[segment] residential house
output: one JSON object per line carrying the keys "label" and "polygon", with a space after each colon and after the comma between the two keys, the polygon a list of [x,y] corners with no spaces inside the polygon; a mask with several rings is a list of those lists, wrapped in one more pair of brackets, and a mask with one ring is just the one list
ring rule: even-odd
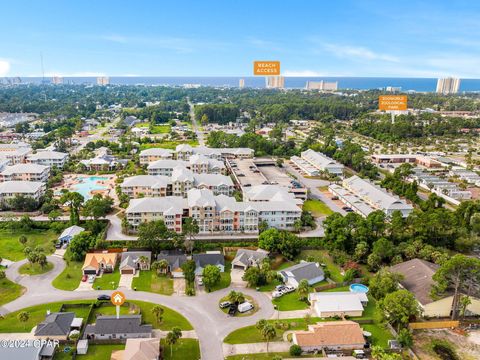
{"label": "residential house", "polygon": [[86,230],[84,228],[76,225],[74,225],[65,229],[61,234],[58,239],[58,243],[62,244],[69,243],[73,238],[75,236]]}
{"label": "residential house", "polygon": [[212,265],[217,267],[221,271],[219,272],[224,272],[225,268],[225,260],[223,254],[217,251],[212,251],[214,252],[210,252],[199,254],[193,254],[192,259],[195,262],[196,266],[195,274],[200,277],[203,273],[203,269],[208,265]]}
{"label": "residential house", "polygon": [[364,309],[368,302],[368,298],[366,294],[357,292],[344,291],[342,292],[317,292],[308,294],[308,299],[311,305],[312,310],[316,313],[318,317],[324,318],[331,317],[342,317],[347,316],[354,317],[358,317],[362,316]]}
{"label": "residential house", "polygon": [[102,272],[113,272],[117,261],[117,253],[105,253],[87,253],[85,257],[84,266],[83,264],[82,270],[84,275],[98,275]]}
{"label": "residential house", "polygon": [[319,282],[323,281],[325,277],[323,269],[320,267],[318,263],[312,262],[301,261],[300,263],[287,268],[278,272],[278,273],[282,278],[285,284],[292,286],[297,288],[301,280],[307,280],[309,285],[312,285]]}
{"label": "residential house", "polygon": [[61,169],[63,168],[68,158],[68,153],[59,152],[55,151],[43,150],[37,150],[37,153],[27,155],[26,162],[29,163],[47,166],[51,168],[54,167]]}
{"label": "residential house", "polygon": [[160,253],[157,257],[158,261],[162,260],[166,260],[168,263],[168,268],[165,270],[172,275],[171,276],[175,278],[179,278],[184,277],[181,267],[188,259],[184,253],[172,251],[165,251]]}
{"label": "residential house", "polygon": [[[453,292],[448,292],[438,298],[432,298],[431,293],[432,287],[435,283],[433,277],[439,267],[438,265],[421,259],[416,258],[395,265],[390,268],[390,271],[396,273],[403,275],[403,279],[399,282],[401,287],[411,292],[415,297],[422,311],[423,316],[432,317],[448,317],[451,315],[453,300]],[[480,315],[480,300],[474,297],[470,297],[471,304],[467,306],[466,314],[476,315]]]}
{"label": "residential house", "polygon": [[135,275],[137,271],[144,270],[149,270],[151,261],[151,251],[128,251],[122,253],[119,268],[121,274],[130,274]]}
{"label": "residential house", "polygon": [[264,259],[268,257],[268,252],[262,249],[253,250],[247,249],[238,249],[235,257],[232,262],[232,269],[236,269],[234,268],[246,270],[250,267],[255,266],[259,267]]}
{"label": "residential house", "polygon": [[160,338],[151,338],[147,339],[141,338],[129,338],[126,342],[125,349],[121,350],[113,351],[112,354],[111,360],[160,360]]}
{"label": "residential house", "polygon": [[53,359],[54,352],[57,346],[52,342],[45,344],[36,344],[32,341],[27,341],[20,343],[26,346],[12,347],[7,346],[5,347],[0,347],[0,359],[23,360],[48,360]]}
{"label": "residential house", "polygon": [[142,324],[142,319],[141,315],[122,315],[118,318],[115,316],[97,316],[95,323],[86,327],[84,336],[88,339],[95,340],[109,340],[118,339],[141,338],[152,338],[152,325]]}
{"label": "residential house", "polygon": [[17,164],[15,165],[7,166],[0,174],[0,181],[25,181],[46,182],[48,179],[50,171],[50,167],[42,165],[34,164]]}
{"label": "residential house", "polygon": [[300,346],[304,352],[310,352],[326,350],[348,350],[363,349],[366,342],[363,333],[362,329],[358,323],[351,321],[346,320],[342,321],[321,322],[314,325],[308,325],[308,331],[294,331],[292,335],[292,342]]}
{"label": "residential house", "polygon": [[37,325],[34,332],[34,336],[37,338],[44,338],[62,340],[67,340],[69,335],[71,331],[78,328],[78,322],[81,326],[83,320],[80,318],[75,318],[75,313],[71,312],[56,312],[47,314],[45,320]]}

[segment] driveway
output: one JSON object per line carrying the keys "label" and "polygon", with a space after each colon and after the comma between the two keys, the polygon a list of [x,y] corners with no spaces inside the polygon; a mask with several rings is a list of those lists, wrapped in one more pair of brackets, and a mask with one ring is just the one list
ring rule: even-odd
{"label": "driveway", "polygon": [[173,278],[173,294],[180,296],[185,295],[185,293],[186,283],[184,278]]}
{"label": "driveway", "polygon": [[121,274],[118,287],[120,289],[126,289],[131,290],[132,288],[132,284],[134,276],[133,274]]}
{"label": "driveway", "polygon": [[115,214],[111,215],[107,215],[105,218],[109,220],[109,224],[107,232],[106,240],[137,240],[137,237],[133,236],[126,235],[122,233],[122,229],[121,220],[117,215],[118,214]]}
{"label": "driveway", "polygon": [[246,287],[247,283],[246,281],[242,280],[242,278],[244,274],[244,270],[238,269],[231,269],[231,286],[236,287]]}

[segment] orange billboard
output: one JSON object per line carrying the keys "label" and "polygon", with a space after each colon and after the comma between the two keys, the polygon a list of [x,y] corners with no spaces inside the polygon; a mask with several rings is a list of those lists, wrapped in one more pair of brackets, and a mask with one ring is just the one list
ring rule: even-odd
{"label": "orange billboard", "polygon": [[254,75],[269,76],[273,76],[280,75],[280,61],[254,61]]}
{"label": "orange billboard", "polygon": [[384,111],[393,110],[407,110],[407,96],[405,95],[382,95],[380,96],[379,97],[379,110],[386,110]]}

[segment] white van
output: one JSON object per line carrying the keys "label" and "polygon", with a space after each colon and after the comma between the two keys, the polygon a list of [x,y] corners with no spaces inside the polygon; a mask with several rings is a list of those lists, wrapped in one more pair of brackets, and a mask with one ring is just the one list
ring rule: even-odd
{"label": "white van", "polygon": [[252,304],[246,301],[238,305],[238,311],[241,313],[243,313],[253,309],[255,307]]}

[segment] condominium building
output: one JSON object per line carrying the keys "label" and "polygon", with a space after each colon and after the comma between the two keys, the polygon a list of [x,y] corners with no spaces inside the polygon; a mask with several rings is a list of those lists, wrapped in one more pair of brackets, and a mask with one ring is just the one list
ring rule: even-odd
{"label": "condominium building", "polygon": [[306,85],[306,89],[309,90],[331,91],[337,91],[338,87],[338,82],[327,82],[322,80],[320,81],[307,81]]}
{"label": "condominium building", "polygon": [[294,193],[289,192],[287,188],[277,185],[254,185],[256,186],[244,187],[243,190],[243,201],[260,202],[276,201],[283,202],[288,202],[293,203],[301,207],[304,200],[296,198]]}
{"label": "condominium building", "polygon": [[224,174],[226,173],[226,165],[221,161],[203,156],[204,155],[192,155],[188,161],[182,160],[158,160],[148,165],[147,169],[148,175],[155,175],[172,176],[173,170],[176,168],[190,169],[193,173],[201,173]]}
{"label": "condominium building", "polygon": [[8,166],[0,173],[0,181],[27,181],[42,182],[46,182],[48,179],[50,171],[50,167],[48,166],[33,164],[18,164],[14,165]]}
{"label": "condominium building", "polygon": [[413,209],[411,205],[397,196],[390,193],[386,190],[373,184],[369,181],[361,178],[356,175],[342,181],[343,187],[335,184],[329,185],[329,191],[339,198],[345,204],[364,217],[368,216],[372,211],[380,210],[384,212],[387,216],[391,216],[396,211],[400,211],[403,217],[407,217]]}
{"label": "condominium building", "polygon": [[63,77],[57,76],[53,76],[52,79],[52,84],[57,85],[63,84],[64,80]]}
{"label": "condominium building", "polygon": [[37,201],[45,194],[45,190],[46,188],[45,183],[41,182],[27,181],[7,181],[0,183],[0,204],[5,207],[8,203],[8,201],[20,195],[24,196],[29,197]]}
{"label": "condominium building", "polygon": [[257,233],[259,222],[266,221],[270,227],[288,230],[293,229],[293,223],[301,217],[301,209],[296,204],[281,201],[259,202],[238,202],[234,198],[223,195],[216,195],[209,189],[192,189],[188,191],[186,199],[178,196],[171,196],[160,198],[144,198],[132,200],[126,211],[126,217],[130,225],[135,229],[142,222],[163,219],[172,230],[180,232],[182,218],[189,216],[197,221],[201,234],[217,232],[223,232],[232,233],[236,232]]}
{"label": "condominium building", "polygon": [[285,78],[282,76],[267,76],[266,79],[266,88],[271,89],[283,89],[285,86]]}
{"label": "condominium building", "polygon": [[43,150],[37,150],[37,153],[27,155],[26,162],[29,163],[48,166],[51,167],[56,167],[60,169],[63,168],[68,158],[68,154],[62,152]]}
{"label": "condominium building", "polygon": [[310,149],[307,150],[302,152],[301,155],[301,162],[297,157],[293,157],[292,162],[298,166],[302,170],[308,174],[312,176],[316,173],[312,168],[316,169],[320,172],[327,172],[334,175],[339,176],[343,176],[344,166],[327,156],[323,154]]}
{"label": "condominium building", "polygon": [[461,82],[459,78],[454,78],[448,77],[450,78],[439,78],[437,81],[436,93],[447,94],[453,94],[458,93],[460,86],[460,82]]}
{"label": "condominium building", "polygon": [[245,87],[245,79],[241,78],[243,79],[239,79],[239,88],[242,89]]}
{"label": "condominium building", "polygon": [[21,142],[5,144],[0,144],[0,158],[8,159],[12,165],[25,162],[26,156],[32,152],[32,148],[29,144]]}
{"label": "condominium building", "polygon": [[174,151],[169,149],[157,148],[151,148],[141,151],[139,157],[141,166],[142,165],[146,165],[152,162],[159,160],[166,160],[173,159],[174,155]]}
{"label": "condominium building", "polygon": [[126,194],[131,198],[148,197],[154,197],[177,196],[186,197],[189,190],[193,188],[208,189],[212,191],[214,195],[218,195],[222,194],[231,196],[234,190],[234,185],[230,177],[218,174],[196,174],[185,168],[179,167],[174,169],[171,176],[153,175],[142,175],[126,178],[121,185],[122,192]]}

